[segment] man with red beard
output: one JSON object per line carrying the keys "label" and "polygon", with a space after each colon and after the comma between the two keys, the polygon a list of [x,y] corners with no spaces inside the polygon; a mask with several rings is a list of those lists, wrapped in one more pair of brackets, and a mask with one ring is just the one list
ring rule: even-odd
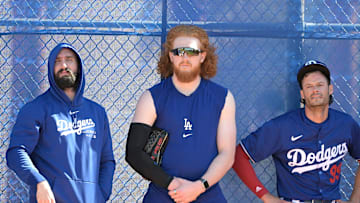
{"label": "man with red beard", "polygon": [[[351,116],[328,107],[332,102],[333,87],[330,81],[330,72],[325,64],[311,59],[298,70],[297,78],[300,88],[301,102],[306,106],[289,112],[271,120],[242,140],[236,149],[236,156],[233,168],[243,182],[260,198],[266,203],[282,203],[286,202],[299,203],[341,203],[341,198],[339,185],[341,174],[342,159],[348,152],[355,159],[359,161],[360,157],[360,126]],[[257,178],[255,173],[249,161],[258,162],[272,155],[275,164],[277,179],[277,187],[278,197],[271,195]],[[360,170],[357,169],[354,188],[349,202],[360,202]]]}
{"label": "man with red beard", "polygon": [[[142,202],[226,202],[219,186],[218,182],[232,166],[234,157],[236,136],[235,109],[235,101],[230,91],[208,79],[215,76],[217,67],[217,58],[214,47],[210,45],[207,33],[199,27],[190,25],[181,25],[173,28],[169,31],[162,55],[158,64],[158,70],[163,79],[160,83],[145,91],[138,102],[133,120],[131,124],[128,136],[126,152],[126,160],[137,172],[147,179],[151,180],[148,190]],[[169,134],[169,141],[164,153],[161,167],[157,165],[143,150],[152,126],[166,130]]]}

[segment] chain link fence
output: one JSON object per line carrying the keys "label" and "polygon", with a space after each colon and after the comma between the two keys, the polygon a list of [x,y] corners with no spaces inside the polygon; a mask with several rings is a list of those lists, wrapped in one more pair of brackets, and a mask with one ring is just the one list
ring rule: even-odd
{"label": "chain link fence", "polygon": [[[84,62],[86,82],[85,96],[103,105],[107,109],[112,135],[114,152],[117,163],[114,178],[112,195],[109,202],[141,202],[148,185],[124,160],[127,132],[137,101],[144,90],[159,82],[159,76],[155,71],[167,30],[178,24],[195,24],[207,30],[219,56],[218,73],[214,80],[230,89],[235,97],[237,108],[236,117],[239,140],[262,125],[267,120],[299,106],[299,90],[296,80],[296,72],[303,62],[310,59],[317,59],[325,62],[331,68],[335,102],[331,107],[349,113],[360,123],[360,67],[360,31],[360,2],[348,0],[342,1],[314,0],[254,0],[250,1],[232,0],[207,0],[201,1],[177,0],[75,0],[71,1],[59,0],[0,0],[0,171],[0,202],[28,202],[28,189],[6,165],[5,153],[9,143],[9,136],[19,110],[23,105],[43,92],[49,87],[47,77],[47,58],[51,49],[61,42],[71,43],[79,52]],[[260,202],[239,179],[231,169],[220,183],[228,202]],[[276,183],[275,170],[271,158],[253,165],[261,180],[272,193],[276,195]],[[342,169],[341,190],[344,200],[350,197],[357,163],[351,157],[345,157]]]}

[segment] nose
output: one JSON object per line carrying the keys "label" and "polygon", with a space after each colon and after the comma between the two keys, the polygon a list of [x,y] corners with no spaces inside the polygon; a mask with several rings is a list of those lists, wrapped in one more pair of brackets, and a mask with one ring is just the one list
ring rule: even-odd
{"label": "nose", "polygon": [[188,53],[184,53],[183,56],[184,59],[189,59],[190,57],[190,56],[186,54]]}
{"label": "nose", "polygon": [[61,64],[61,66],[65,68],[68,67],[66,62],[64,61],[62,61]]}
{"label": "nose", "polygon": [[69,68],[65,61],[60,61],[62,62],[56,62],[55,66],[56,66],[59,71],[60,72],[64,72],[68,70],[66,69],[70,69]]}
{"label": "nose", "polygon": [[320,88],[315,86],[312,91],[313,91],[313,94],[318,94],[320,92]]}
{"label": "nose", "polygon": [[318,92],[319,91],[321,87],[316,85],[314,88],[315,89],[313,90]]}

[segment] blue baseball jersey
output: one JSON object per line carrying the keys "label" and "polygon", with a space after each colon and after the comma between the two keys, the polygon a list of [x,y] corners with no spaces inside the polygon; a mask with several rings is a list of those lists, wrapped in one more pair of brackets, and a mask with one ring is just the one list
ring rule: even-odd
{"label": "blue baseball jersey", "polygon": [[[162,168],[170,175],[187,179],[193,181],[198,180],[207,170],[213,160],[218,154],[216,138],[219,120],[225,101],[227,93],[226,89],[206,79],[202,79],[197,89],[190,96],[185,96],[176,89],[171,78],[167,78],[150,89],[151,94],[153,99],[157,117],[154,125],[169,132],[169,142],[163,155]],[[173,202],[168,194],[168,191],[152,183],[151,182],[148,192],[144,198],[144,202]],[[226,202],[224,197],[218,184],[216,184],[199,196],[196,202]]]}
{"label": "blue baseball jersey", "polygon": [[251,159],[255,162],[260,161],[272,155],[276,168],[278,196],[289,199],[308,200],[314,199],[333,200],[342,198],[339,191],[339,186],[342,158],[349,152],[352,157],[356,159],[360,159],[360,129],[358,124],[354,121],[352,117],[344,113],[329,108],[328,119],[322,123],[318,124],[313,122],[306,117],[304,109],[297,109],[269,121],[256,131],[241,141],[242,146]]}

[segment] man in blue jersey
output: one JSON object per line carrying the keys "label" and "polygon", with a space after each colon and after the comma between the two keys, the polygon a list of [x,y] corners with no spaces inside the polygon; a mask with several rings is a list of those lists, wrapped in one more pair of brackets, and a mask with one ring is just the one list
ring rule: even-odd
{"label": "man in blue jersey", "polygon": [[16,172],[19,178],[30,186],[30,202],[71,202],[94,203],[105,202],[110,196],[115,165],[108,119],[104,108],[98,104],[83,97],[85,82],[84,71],[80,57],[73,47],[69,44],[61,43],[51,51],[48,61],[48,78],[51,86],[47,91],[22,107],[19,113],[10,138],[10,144],[6,156],[8,167]]}
{"label": "man in blue jersey", "polygon": [[[143,202],[163,202],[226,202],[218,183],[221,179],[232,166],[235,153],[236,132],[235,113],[235,101],[230,91],[208,79],[216,75],[217,63],[214,46],[210,45],[207,33],[199,27],[190,25],[181,25],[173,28],[169,31],[162,55],[158,64],[158,70],[163,79],[160,83],[145,91],[138,102],[133,120],[128,135],[126,155],[126,159],[131,166],[144,177],[152,181],[144,198]],[[151,125],[166,130],[169,134],[169,141],[164,153],[161,167],[155,164],[143,150],[146,141],[151,130]]]}
{"label": "man in blue jersey", "polygon": [[[348,152],[355,159],[359,161],[360,157],[360,126],[351,116],[328,107],[332,102],[333,87],[330,81],[330,73],[326,65],[320,61],[311,60],[304,64],[298,71],[297,78],[300,88],[301,102],[306,106],[284,114],[269,121],[250,135],[243,139],[237,147],[235,162],[233,168],[246,185],[260,198],[265,202],[281,202],[306,203],[310,202],[327,203],[342,202],[339,187],[342,159]],[[276,169],[278,198],[270,194],[259,181],[249,161],[258,162],[270,156],[273,157]],[[360,202],[360,170],[357,169],[354,188],[349,202]]]}

